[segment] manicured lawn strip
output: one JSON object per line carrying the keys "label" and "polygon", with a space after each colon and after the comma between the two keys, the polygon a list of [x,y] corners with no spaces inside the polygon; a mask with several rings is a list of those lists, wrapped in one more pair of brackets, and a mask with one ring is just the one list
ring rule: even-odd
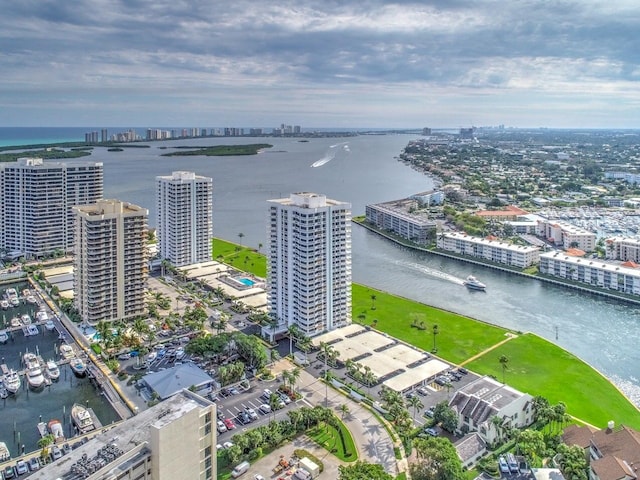
{"label": "manicured lawn strip", "polygon": [[347,462],[353,462],[357,460],[358,456],[353,437],[342,421],[338,421],[338,425],[343,435],[345,447],[344,451],[338,430],[334,427],[325,423],[321,423],[315,428],[307,432],[308,436],[313,439],[316,443],[341,460]]}
{"label": "manicured lawn strip", "polygon": [[[354,283],[352,289],[353,321],[370,325],[375,324],[376,329],[430,352],[433,347],[433,326],[437,323],[439,332],[436,336],[437,355],[457,364],[505,339],[506,329],[479,322],[463,316],[435,308],[368,287]],[[411,326],[414,320],[424,323],[424,331]],[[371,298],[372,294],[376,297],[375,302]],[[375,303],[375,309],[371,308]]]}
{"label": "manicured lawn strip", "polygon": [[599,428],[606,428],[607,421],[613,420],[618,424],[622,423],[640,430],[640,413],[607,379],[577,357],[546,340],[533,334],[526,334],[509,341],[467,365],[472,370],[479,373],[494,376],[502,382],[502,368],[499,359],[503,354],[509,359],[505,373],[506,383],[521,391],[545,397],[553,404],[561,401],[566,404],[568,413]]}
{"label": "manicured lawn strip", "polygon": [[242,271],[251,273],[261,278],[266,278],[266,257],[254,248],[235,244],[218,238],[213,238],[213,251],[212,258],[232,266]]}

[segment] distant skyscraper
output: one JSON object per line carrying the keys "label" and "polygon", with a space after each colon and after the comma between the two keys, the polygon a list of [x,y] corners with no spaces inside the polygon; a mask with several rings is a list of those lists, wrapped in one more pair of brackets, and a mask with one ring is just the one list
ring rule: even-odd
{"label": "distant skyscraper", "polygon": [[112,321],[136,317],[145,314],[145,296],[148,271],[146,242],[147,236],[147,221],[148,211],[138,206],[116,200],[101,200],[94,204],[72,207],[76,216],[74,268],[74,302],[83,321],[94,324],[100,321]]}
{"label": "distant skyscraper", "polygon": [[351,319],[351,204],[328,199],[323,195],[307,192],[290,194],[290,198],[269,200],[269,244],[268,273],[270,313],[281,322],[275,332],[265,329],[266,333],[279,333],[295,323],[308,337],[349,324]]}
{"label": "distant skyscraper", "polygon": [[213,233],[212,216],[213,185],[210,177],[197,176],[194,172],[182,172],[178,171],[169,176],[156,176],[157,190],[157,234],[160,250],[160,259],[167,259],[175,266],[182,266],[211,260],[212,237]]}
{"label": "distant skyscraper", "polygon": [[104,143],[108,141],[108,130],[106,129],[102,129],[101,132],[101,142]]}
{"label": "distant skyscraper", "polygon": [[20,158],[17,162],[7,163],[0,163],[0,239],[0,246],[17,258],[21,256],[28,258],[45,256],[57,250],[72,251],[74,238],[74,217],[71,207],[75,205],[93,203],[103,197],[103,164],[99,162],[45,162],[40,158]]}

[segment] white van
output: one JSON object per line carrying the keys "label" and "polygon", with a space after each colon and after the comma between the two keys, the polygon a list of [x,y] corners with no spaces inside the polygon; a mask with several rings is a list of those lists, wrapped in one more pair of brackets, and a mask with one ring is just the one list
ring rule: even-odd
{"label": "white van", "polygon": [[244,461],[236,466],[231,473],[232,478],[236,478],[242,475],[248,471],[250,467],[250,463],[246,461]]}

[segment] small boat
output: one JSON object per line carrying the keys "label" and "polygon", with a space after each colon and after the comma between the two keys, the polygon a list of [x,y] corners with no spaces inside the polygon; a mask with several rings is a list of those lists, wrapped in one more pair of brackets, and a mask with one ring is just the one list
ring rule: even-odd
{"label": "small boat", "polygon": [[39,335],[40,331],[36,325],[28,325],[22,328],[25,336],[35,336]]}
{"label": "small boat", "polygon": [[24,360],[26,372],[27,379],[28,383],[31,388],[36,389],[41,387],[45,384],[45,379],[40,366],[38,359],[35,354],[28,352],[24,354]]}
{"label": "small boat", "polygon": [[466,279],[464,283],[465,286],[470,289],[475,290],[483,291],[486,289],[486,285],[479,281],[473,276],[469,275]]}
{"label": "small boat", "polygon": [[73,372],[76,376],[81,378],[86,376],[87,372],[87,367],[84,361],[80,357],[76,357],[71,359],[70,364],[69,364]]}
{"label": "small boat", "polygon": [[76,426],[81,434],[85,433],[96,428],[90,413],[87,408],[79,404],[75,403],[72,407],[71,412],[71,416]]}
{"label": "small boat", "polygon": [[20,302],[18,297],[14,297],[10,299],[10,302],[11,306],[15,307],[19,306]]}
{"label": "small boat", "polygon": [[48,320],[48,315],[46,311],[42,310],[41,310],[36,313],[36,320],[39,322],[43,322]]}
{"label": "small boat", "polygon": [[0,399],[6,399],[9,395],[9,393],[5,386],[3,382],[0,382]]}
{"label": "small boat", "polygon": [[11,369],[8,373],[5,373],[3,382],[4,386],[10,394],[14,394],[20,389],[21,385],[21,380],[19,374],[15,370]]}
{"label": "small boat", "polygon": [[32,321],[30,316],[27,314],[23,314],[20,319],[23,326],[24,325],[31,325]]}
{"label": "small boat", "polygon": [[44,325],[46,330],[51,332],[51,331],[55,330],[55,325],[53,321],[51,320],[47,320]]}
{"label": "small boat", "polygon": [[9,460],[11,457],[10,452],[5,442],[0,442],[0,462],[4,462]]}
{"label": "small boat", "polygon": [[8,332],[5,330],[0,330],[0,344],[4,344],[8,342],[9,338],[10,338]]}
{"label": "small boat", "polygon": [[58,366],[56,362],[53,360],[49,360],[46,364],[46,371],[47,375],[51,380],[55,380],[59,379],[60,375],[60,371]]}
{"label": "small boat", "polygon": [[19,327],[22,325],[19,317],[13,317],[10,322],[10,326],[16,328],[14,327]]}
{"label": "small boat", "polygon": [[51,419],[48,424],[48,429],[51,434],[55,437],[55,442],[60,443],[65,441],[64,432],[62,425],[60,421],[56,419]]}
{"label": "small boat", "polygon": [[37,297],[33,295],[29,295],[26,297],[26,301],[31,304],[38,304]]}
{"label": "small boat", "polygon": [[68,360],[74,357],[75,353],[73,349],[70,345],[64,344],[60,346],[60,355],[64,360]]}
{"label": "small boat", "polygon": [[9,301],[4,299],[0,300],[0,306],[3,310],[7,310],[9,307]]}
{"label": "small boat", "polygon": [[40,422],[37,424],[37,428],[39,433],[41,437],[42,438],[43,438],[50,433],[49,432],[47,428],[47,426],[44,422]]}
{"label": "small boat", "polygon": [[31,293],[29,289],[23,289],[22,291],[22,295],[23,297],[27,297],[27,296],[31,295]]}

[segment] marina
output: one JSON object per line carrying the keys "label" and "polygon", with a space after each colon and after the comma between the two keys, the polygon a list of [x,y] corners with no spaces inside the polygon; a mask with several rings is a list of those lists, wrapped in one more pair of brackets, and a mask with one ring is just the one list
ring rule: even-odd
{"label": "marina", "polygon": [[[72,370],[69,362],[81,353],[72,346],[61,342],[60,325],[50,312],[45,316],[39,313],[41,307],[36,303],[29,302],[25,299],[19,299],[19,305],[0,312],[0,330],[7,333],[6,343],[0,343],[0,374],[8,394],[5,398],[0,398],[0,438],[15,459],[22,451],[30,452],[38,449],[37,442],[41,438],[40,423],[58,438],[71,439],[80,432],[72,418],[71,411],[74,404],[82,405],[89,413],[91,419],[96,428],[118,421],[120,417],[100,390],[94,386],[88,372],[87,363],[81,358],[84,376],[77,376]],[[21,376],[25,370],[25,353],[30,362],[36,361],[43,381],[39,387],[30,387],[27,376]],[[28,326],[38,328],[37,333],[26,335],[24,324],[11,328],[9,318],[21,319],[24,314],[29,315],[31,322]],[[24,282],[18,285],[0,286],[0,297],[5,298],[7,288],[20,293],[28,286]],[[45,322],[55,320],[53,329],[44,327]],[[57,419],[58,425],[53,433],[50,424]]]}

